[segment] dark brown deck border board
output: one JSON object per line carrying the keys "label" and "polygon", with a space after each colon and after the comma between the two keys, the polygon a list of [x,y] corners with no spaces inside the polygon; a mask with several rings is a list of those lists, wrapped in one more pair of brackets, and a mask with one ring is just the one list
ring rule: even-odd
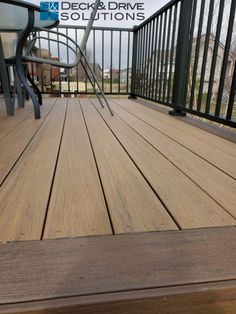
{"label": "dark brown deck border board", "polygon": [[[212,134],[227,140],[233,143],[236,143],[236,132],[233,128],[225,127],[221,128],[219,124],[215,122],[203,121],[203,119],[198,117],[194,117],[193,115],[187,114],[187,116],[185,117],[175,117],[175,119],[177,119],[181,121],[191,125],[208,132]],[[160,104],[148,101],[143,100],[139,98],[137,99],[132,99],[133,102],[136,102],[142,105],[157,111],[163,114],[168,114],[168,112],[172,109],[170,108]]]}
{"label": "dark brown deck border board", "polygon": [[[206,313],[220,313],[227,308],[228,313],[235,311],[236,299],[236,227],[198,229],[183,231],[159,232],[71,239],[20,242],[0,244],[0,314],[13,313],[50,313],[99,313],[138,313],[153,314],[158,309],[166,308],[170,311],[160,313],[189,313],[188,309],[200,310],[207,309]],[[181,312],[179,308],[187,310]]]}
{"label": "dark brown deck border board", "polygon": [[139,290],[126,292],[76,297],[65,298],[32,302],[13,304],[5,306],[0,306],[0,314],[96,314],[100,313],[107,314],[155,314],[159,313],[166,314],[178,314],[189,313],[194,314],[205,313],[220,314],[224,313],[231,314],[235,314],[236,302],[236,281],[226,281],[206,284],[198,284],[176,287],[163,288],[146,290]]}

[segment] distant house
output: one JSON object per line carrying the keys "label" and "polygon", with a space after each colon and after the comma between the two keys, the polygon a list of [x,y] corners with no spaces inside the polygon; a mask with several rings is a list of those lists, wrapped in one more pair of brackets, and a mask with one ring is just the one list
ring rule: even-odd
{"label": "distant house", "polygon": [[61,68],[60,71],[60,78],[62,82],[68,82],[70,79],[70,81],[73,80],[72,75],[72,69],[65,68]]}
{"label": "distant house", "polygon": [[120,73],[119,69],[115,69],[109,70],[111,69],[105,69],[103,73],[104,80],[105,79],[119,80],[120,74]]}
{"label": "distant house", "polygon": [[[52,67],[52,72],[51,70],[52,74],[51,72],[52,76],[52,80],[57,81],[59,81],[60,77],[60,68],[53,66]],[[52,57],[50,58],[54,61],[60,61],[58,57]]]}
{"label": "distant house", "polygon": [[130,69],[125,69],[121,70],[120,76],[121,80],[122,85],[123,84],[127,84],[127,78],[129,83],[131,81],[132,73],[132,68],[128,68]]}
{"label": "distant house", "polygon": [[[207,59],[206,70],[204,80],[203,92],[206,93],[208,92],[208,89],[210,78],[211,69],[213,56],[215,43],[215,35],[211,33],[208,48],[208,55]],[[213,93],[218,91],[224,57],[225,52],[225,48],[224,44],[220,42],[218,49],[217,59],[215,72],[214,79],[213,89]],[[226,75],[225,86],[225,92],[230,92],[231,80],[233,75],[235,58],[233,54],[229,53],[227,69]],[[202,35],[200,45],[199,59],[198,63],[197,74],[197,79],[200,79],[202,67],[204,52],[206,35]],[[196,46],[197,40],[195,39],[193,40],[192,55],[192,63],[194,63],[195,57]]]}
{"label": "distant house", "polygon": [[110,79],[111,75],[110,69],[105,69],[103,72],[103,78],[106,79]]}
{"label": "distant house", "polygon": [[[71,76],[71,71],[70,69],[66,69],[60,68],[56,66],[52,66],[47,64],[38,64],[36,65],[37,73],[37,79],[41,85],[43,79],[43,85],[46,86],[50,86],[52,81],[59,81],[59,80],[68,82],[68,80]],[[50,52],[46,49],[37,49],[36,54],[36,56],[44,59],[48,59],[54,61],[60,61],[58,57],[56,57],[52,56]]]}
{"label": "distant house", "polygon": [[[37,64],[36,67],[37,79],[41,86],[42,82],[44,86],[49,86],[51,82],[51,66],[47,64]],[[50,52],[46,49],[38,49],[36,52],[36,56],[43,59],[51,59],[52,57]]]}
{"label": "distant house", "polygon": [[123,69],[121,70],[117,69],[113,69],[112,71],[109,69],[105,69],[103,73],[103,78],[106,79],[119,80],[120,78],[120,83],[123,84],[127,84],[127,78],[129,82],[131,79],[132,73],[132,69],[130,68],[128,69]]}
{"label": "distant house", "polygon": [[[77,78],[79,82],[85,82],[87,78],[86,76],[87,76],[85,72],[81,63],[80,62],[77,66],[72,69],[72,75],[71,73],[72,79],[73,81],[77,81]],[[102,78],[102,71],[101,66],[97,63],[89,63],[89,64],[91,68],[95,74],[98,80],[101,80]],[[90,74],[90,78],[92,78],[91,74],[88,68],[88,73]]]}
{"label": "distant house", "polygon": [[[155,55],[156,57],[156,65],[155,69],[152,69],[154,78],[154,81],[164,79],[165,70],[169,76],[171,72],[173,80],[175,70],[175,66],[176,60],[175,61],[176,50],[175,46],[174,53],[174,58],[171,64],[170,55],[171,50],[168,53],[168,61],[164,60],[163,64],[159,63],[157,58],[158,54],[158,51],[154,51],[145,68],[145,74],[150,68],[150,62],[154,63]],[[208,47],[208,51],[206,69],[204,80],[203,93],[207,93],[209,84],[212,62],[213,55],[215,43],[215,35],[211,33]],[[223,60],[225,51],[225,47],[223,43],[220,43],[218,49],[217,60],[214,78],[213,93],[217,92],[221,75]],[[225,83],[225,91],[229,92],[230,85],[232,78],[234,69],[235,57],[231,52],[229,55],[228,64]],[[203,58],[204,54],[206,34],[201,36],[199,56],[197,70],[197,80],[201,79],[201,74]],[[191,83],[191,76],[193,69],[195,58],[197,40],[198,39],[194,38],[192,48],[190,72],[190,77],[189,79]],[[139,80],[141,82],[144,76],[141,70],[138,74]],[[166,56],[167,51],[164,51],[164,55]],[[172,63],[172,68],[170,67]],[[162,51],[159,52],[162,54]]]}
{"label": "distant house", "polygon": [[111,72],[112,81],[113,80],[118,80],[119,79],[120,71],[117,69],[113,69]]}

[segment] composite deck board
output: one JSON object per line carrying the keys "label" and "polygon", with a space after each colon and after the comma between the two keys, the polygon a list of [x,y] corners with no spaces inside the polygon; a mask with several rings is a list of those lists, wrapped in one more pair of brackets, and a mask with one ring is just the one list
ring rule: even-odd
{"label": "composite deck board", "polygon": [[[19,109],[14,117],[0,117],[0,130],[5,134],[0,141],[0,241],[40,239],[44,230],[43,238],[47,239],[107,234],[122,233],[169,230],[180,228],[184,229],[236,225],[235,180],[203,158],[197,153],[173,137],[175,129],[181,141],[181,126],[185,123],[125,99],[109,100],[116,114],[112,118],[106,109],[102,110],[94,99],[95,108],[88,99],[81,99],[82,111],[78,99],[70,99],[66,115],[65,113],[66,99],[59,100],[48,98],[42,107],[42,120],[34,120],[32,106],[29,102],[24,109]],[[233,158],[233,148],[235,144],[231,143],[232,151],[226,153],[228,141],[220,139],[225,154]],[[194,132],[189,132],[189,139],[202,144],[199,138],[193,134],[199,129],[188,125],[188,128],[194,128]],[[206,154],[215,148],[209,144],[206,148]],[[165,118],[169,121],[163,131]],[[62,135],[64,119],[66,124]],[[171,136],[167,131],[170,125]],[[187,134],[187,128],[183,131]],[[219,137],[213,136],[215,140]]]}
{"label": "composite deck board", "polygon": [[44,235],[43,239],[49,239],[97,235],[112,234],[112,229],[110,223],[101,185],[97,171],[92,151],[80,106],[77,100],[69,100],[65,124],[58,163],[49,206]]}
{"label": "composite deck board", "polygon": [[186,229],[206,227],[235,225],[236,220],[219,205],[206,193],[189,178],[154,148],[144,139],[117,116],[110,117],[106,110],[101,110],[98,104],[97,100],[92,100],[98,110],[117,137],[146,178],[160,197],[180,227]]}
{"label": "composite deck board", "polygon": [[7,135],[17,126],[24,121],[27,117],[31,115],[33,111],[31,103],[30,105],[26,104],[25,108],[20,108],[15,109],[15,113],[14,116],[7,116],[6,113],[0,113],[0,141]]}
{"label": "composite deck board", "polygon": [[18,124],[11,132],[0,141],[0,186],[5,178],[20,156],[34,136],[40,127],[43,123],[45,118],[55,102],[55,99],[49,99],[46,104],[42,106],[41,113],[41,120],[35,120],[33,112],[25,118],[23,122]]}
{"label": "composite deck board", "polygon": [[[38,301],[77,296],[93,296],[94,300],[102,294],[109,294],[117,292],[121,294],[126,291],[137,291],[141,289],[164,288],[178,287],[180,292],[186,285],[191,285],[194,290],[194,284],[204,284],[206,290],[209,282],[219,282],[219,286],[225,286],[219,281],[236,280],[236,227],[228,227],[226,228],[212,228],[183,231],[156,232],[115,236],[88,237],[84,238],[41,241],[26,241],[19,243],[0,244],[0,304],[7,304],[19,302]],[[62,313],[58,310],[48,313]],[[221,310],[212,313],[223,313]],[[22,314],[28,313],[22,309]],[[71,313],[69,309],[64,313]]]}
{"label": "composite deck board", "polygon": [[[195,116],[194,118],[190,116],[188,117],[183,117],[173,116],[169,115],[170,108],[163,106],[160,109],[160,105],[156,103],[148,103],[140,99],[132,101],[133,100],[127,100],[139,105],[143,105],[150,110],[151,109],[156,111],[161,115],[157,117],[159,119],[167,124],[184,131],[188,134],[192,135],[200,140],[205,142],[216,147],[233,156],[236,156],[236,146],[231,144],[233,143],[236,144],[236,132],[229,128],[223,127],[223,128],[216,124],[209,123],[209,121],[203,119],[199,119]],[[118,102],[115,100],[116,104]]]}
{"label": "composite deck board", "polygon": [[[51,108],[54,100],[45,100],[41,122],[34,120],[31,106],[29,118],[27,110],[17,111],[11,122],[1,125],[5,118],[0,117],[0,129],[6,134],[0,140],[0,149],[7,151],[6,159],[14,155],[12,161],[17,161],[0,188],[0,314],[91,313],[102,313],[153,314],[159,311],[163,313],[236,313],[236,227],[227,227],[115,235],[108,235],[112,231],[108,219],[108,211],[115,233],[127,233],[139,231],[178,229],[171,218],[171,214],[182,228],[194,228],[236,224],[235,220],[222,207],[233,207],[232,178],[214,166],[211,153],[208,163],[207,153],[217,147],[217,136],[212,140],[202,133],[197,134],[197,128],[183,127],[184,122],[162,115],[160,117],[147,108],[138,117],[131,102],[124,100],[125,106],[112,105],[116,114],[112,118],[107,109],[101,109],[97,101],[81,100],[82,105],[76,100],[61,99]],[[202,136],[206,151],[205,157],[199,154],[201,145],[197,146],[198,153],[173,138],[167,131],[168,127],[181,138],[181,130],[189,135],[190,140],[201,142]],[[72,237],[91,235],[95,229],[106,236],[84,237],[40,241],[4,242],[19,240],[40,240],[44,231],[44,239],[50,234],[49,238]],[[227,147],[229,143],[219,139],[219,148],[225,154],[233,158],[235,146]],[[146,121],[147,117],[152,117],[153,127]],[[26,114],[24,118],[17,115],[22,112]],[[219,199],[214,193],[214,187],[219,194]],[[154,130],[160,125],[163,130]],[[223,189],[220,194],[220,181]]]}
{"label": "composite deck board", "polygon": [[0,305],[0,314],[91,314],[96,314],[100,313],[105,314],[155,314],[159,313],[164,314],[181,314],[186,313],[197,314],[201,313],[214,314],[220,314],[224,313],[231,314],[235,314],[236,302],[236,280],[229,281],[225,281],[205,283],[201,284],[193,284],[173,287],[135,290],[124,292],[96,294],[83,296],[60,298],[49,300],[43,300],[32,302],[28,302],[16,303],[4,305]]}
{"label": "composite deck board", "polygon": [[[170,121],[171,117],[165,117],[165,115],[146,107],[132,101],[127,100],[122,102],[120,100],[116,100],[117,103],[148,123],[153,127],[157,129],[192,151],[214,165],[234,178],[236,178],[236,157],[232,155],[232,151],[234,154],[234,147],[236,147],[235,143],[231,143],[232,148],[229,154],[226,149],[225,149],[219,144],[218,148],[210,143],[202,141],[191,134],[187,131],[176,127],[168,122]],[[172,117],[173,123],[184,123],[176,119],[175,121]],[[166,120],[162,121],[164,115]],[[224,141],[222,138],[220,141]]]}
{"label": "composite deck board", "polygon": [[[205,127],[209,127],[215,126],[208,123],[202,124],[198,124],[199,120],[192,119],[191,122],[194,124],[186,123],[186,117],[174,117],[169,115],[169,109],[165,107],[163,112],[156,110],[155,111],[159,113],[158,118],[159,119],[164,122],[168,125],[174,126],[174,127],[183,131],[197,138],[201,141],[205,142],[211,146],[218,148],[220,147],[224,152],[233,156],[236,157],[236,145],[231,145],[236,142],[236,133],[230,132],[230,136],[228,138],[224,138],[217,135],[218,133],[223,135],[225,130],[228,130],[223,128],[223,129],[219,127],[216,134],[212,133],[203,128]],[[140,105],[145,105],[145,102],[143,103],[139,101],[133,101],[128,99],[128,102],[134,103]],[[154,109],[153,104],[151,107],[153,111]],[[156,109],[158,109],[158,104],[156,104]],[[148,106],[144,108],[151,109]],[[119,103],[119,98],[118,101]]]}
{"label": "composite deck board", "polygon": [[110,101],[113,110],[118,115],[139,134],[142,136],[162,154],[202,188],[224,208],[236,218],[236,181],[232,178],[212,165],[173,140],[130,113],[122,107]]}
{"label": "composite deck board", "polygon": [[4,305],[0,306],[0,314],[77,314],[95,314],[99,313],[106,314],[155,314],[159,313],[164,314],[181,314],[186,313],[197,314],[201,313],[214,314],[220,314],[224,313],[231,314],[235,314],[236,302],[236,281],[226,281],[222,282],[216,282],[204,284],[179,286],[175,287],[139,290],[124,292],[75,297],[71,297],[49,300],[45,300],[26,303],[20,303]]}
{"label": "composite deck board", "polygon": [[42,126],[35,136],[33,140],[29,145],[14,168],[9,175],[0,189],[0,241],[35,240],[39,240],[41,236],[52,180],[62,132],[66,109],[66,101],[63,99],[57,101],[57,106],[54,106],[50,113],[45,120]]}
{"label": "composite deck board", "polygon": [[[160,201],[122,147],[92,105],[89,100],[81,99],[82,110],[84,114],[99,170],[111,218],[114,230],[116,234],[135,232],[163,230],[169,230],[178,229],[170,216]],[[133,145],[137,145],[134,141]]]}

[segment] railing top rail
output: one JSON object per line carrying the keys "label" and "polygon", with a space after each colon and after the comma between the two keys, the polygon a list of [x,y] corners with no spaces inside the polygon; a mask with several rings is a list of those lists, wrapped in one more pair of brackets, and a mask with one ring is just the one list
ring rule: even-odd
{"label": "railing top rail", "polygon": [[163,13],[167,10],[172,6],[180,2],[182,0],[172,0],[169,2],[159,10],[156,12],[142,23],[139,25],[135,27],[135,31],[137,31],[141,29],[143,27],[149,23],[154,19]]}
{"label": "railing top rail", "polygon": [[[106,27],[94,26],[90,29],[95,30],[99,30],[103,31],[101,30],[108,31],[120,31],[133,32],[133,28],[127,28],[111,27]],[[86,28],[86,26],[69,25],[59,25],[58,28],[72,28],[76,29],[85,30]]]}

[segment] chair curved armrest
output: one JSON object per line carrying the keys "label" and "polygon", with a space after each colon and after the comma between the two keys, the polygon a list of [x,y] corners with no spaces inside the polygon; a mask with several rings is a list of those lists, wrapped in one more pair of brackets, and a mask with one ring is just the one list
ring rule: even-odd
{"label": "chair curved armrest", "polygon": [[5,3],[10,5],[14,5],[25,8],[40,12],[40,7],[36,5],[25,1],[13,0],[0,0],[0,3]]}
{"label": "chair curved armrest", "polygon": [[[23,60],[25,61],[43,64],[47,64],[60,67],[67,68],[72,68],[74,67],[80,62],[81,58],[84,54],[80,46],[71,38],[67,35],[56,31],[50,30],[46,28],[39,28],[40,31],[42,31],[54,34],[61,36],[65,38],[71,43],[74,45],[75,49],[68,44],[62,42],[54,39],[41,36],[38,36],[30,40],[28,44],[29,49],[26,49],[26,55],[23,56]],[[57,61],[46,59],[44,59],[39,57],[35,57],[29,56],[30,53],[36,40],[41,38],[44,39],[51,41],[60,43],[66,46],[75,53],[76,57],[76,60],[72,63],[65,63]]]}
{"label": "chair curved armrest", "polygon": [[[75,46],[78,51],[78,54],[76,54],[76,58],[75,62],[70,64],[65,67],[70,68],[72,68],[76,66],[81,60],[81,59],[84,55],[84,53],[86,46],[92,27],[96,14],[100,4],[101,0],[95,0],[95,1],[92,13],[85,31],[84,35],[82,39],[81,46],[80,46],[72,39],[68,36],[64,34],[45,28],[41,28],[37,27],[38,31],[44,31],[50,33],[58,35],[56,36],[61,36],[65,38]],[[29,44],[27,51],[29,52],[32,48],[35,41],[34,38]],[[24,60],[27,61],[27,57],[32,63],[32,57],[26,55],[25,57],[24,55]],[[43,63],[43,59],[39,60],[39,58],[35,58],[35,62],[42,63]],[[60,62],[58,62],[58,67],[62,66]],[[50,64],[50,60],[48,60],[46,64]],[[70,49],[70,47],[67,43],[67,47],[69,47]],[[55,61],[53,63],[55,66]],[[64,63],[63,66],[64,68]]]}
{"label": "chair curved armrest", "polygon": [[[36,41],[42,39],[49,41],[47,42],[51,41],[56,43],[61,44],[65,46],[72,51],[75,55],[76,57],[78,48],[75,49],[69,45],[62,41],[55,39],[42,36],[36,36],[28,42],[27,48],[25,56],[29,56],[31,54],[32,50],[35,45]],[[45,58],[44,60],[46,60]]]}
{"label": "chair curved armrest", "polygon": [[77,58],[72,67],[76,66],[80,61],[82,56],[84,56],[85,45],[83,48],[77,43],[77,42],[67,35],[60,32],[45,28],[40,28],[41,31],[43,31],[54,34],[61,36],[65,38],[69,41],[76,47],[79,52],[79,55],[78,53]]}

